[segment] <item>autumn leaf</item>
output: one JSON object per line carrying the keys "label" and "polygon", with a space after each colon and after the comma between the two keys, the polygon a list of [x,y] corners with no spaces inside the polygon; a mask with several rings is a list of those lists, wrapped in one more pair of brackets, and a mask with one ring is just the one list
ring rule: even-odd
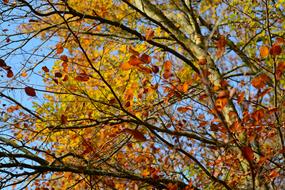
{"label": "autumn leaf", "polygon": [[269,48],[268,47],[263,45],[263,46],[260,47],[260,54],[261,58],[266,58],[269,54]]}
{"label": "autumn leaf", "polygon": [[274,43],[270,50],[270,54],[273,56],[276,56],[281,54],[282,50],[280,46],[275,44]]}
{"label": "autumn leaf", "polygon": [[147,29],[145,35],[146,41],[152,40],[154,36],[154,31],[151,29]]}
{"label": "autumn leaf", "polygon": [[140,60],[145,63],[148,64],[151,62],[151,57],[150,56],[146,54],[142,54],[140,57]]}
{"label": "autumn leaf", "polygon": [[262,75],[259,75],[251,80],[251,83],[255,88],[260,89],[266,86],[267,82],[269,82],[270,78],[265,74],[260,74]]}
{"label": "autumn leaf", "polygon": [[43,66],[42,69],[44,72],[49,72],[49,69],[45,66]]}
{"label": "autumn leaf", "polygon": [[63,124],[64,125],[68,123],[67,117],[66,116],[62,114],[61,117],[61,124]]}
{"label": "autumn leaf", "polygon": [[61,55],[60,58],[62,61],[67,62],[68,62],[68,57],[65,55]]}
{"label": "autumn leaf", "polygon": [[241,148],[242,150],[243,156],[244,156],[246,160],[251,161],[255,160],[254,159],[254,153],[252,149],[250,148],[252,147],[246,146]]}
{"label": "autumn leaf", "polygon": [[217,57],[221,57],[225,51],[225,47],[227,43],[225,36],[221,35],[223,36],[220,36],[218,40],[216,41],[217,53],[216,52]]}
{"label": "autumn leaf", "polygon": [[158,73],[159,71],[159,67],[154,65],[152,67],[152,72],[154,73]]}
{"label": "autumn leaf", "polygon": [[58,43],[56,46],[56,53],[59,54],[63,53],[64,49],[61,43]]}
{"label": "autumn leaf", "polygon": [[63,76],[60,72],[56,72],[55,75],[56,78],[61,78]]}
{"label": "autumn leaf", "polygon": [[5,4],[8,4],[9,2],[9,0],[3,0],[4,5]]}
{"label": "autumn leaf", "polygon": [[125,62],[121,64],[120,67],[122,70],[128,70],[132,68],[133,67],[130,63],[129,65],[129,62]]}
{"label": "autumn leaf", "polygon": [[86,74],[84,73],[82,73],[78,75],[75,77],[75,80],[82,82],[87,82],[88,81],[90,77]]}
{"label": "autumn leaf", "polygon": [[135,129],[136,130],[130,129],[124,129],[123,131],[128,133],[132,135],[136,140],[141,141],[146,141],[147,140],[143,134],[139,131]]}
{"label": "autumn leaf", "polygon": [[22,78],[23,77],[27,77],[28,74],[24,71],[21,73]]}
{"label": "autumn leaf", "polygon": [[129,48],[129,52],[133,55],[138,56],[140,55],[140,53],[134,49],[134,48],[130,46]]}
{"label": "autumn leaf", "polygon": [[130,58],[128,62],[130,65],[135,66],[145,63],[143,61],[136,56],[135,55],[131,55],[133,56],[130,56]]}
{"label": "autumn leaf", "polygon": [[25,92],[28,96],[32,96],[32,97],[36,96],[36,92],[34,88],[28,86],[24,88]]}
{"label": "autumn leaf", "polygon": [[8,70],[7,75],[8,78],[12,78],[14,75],[12,71],[13,70]]}

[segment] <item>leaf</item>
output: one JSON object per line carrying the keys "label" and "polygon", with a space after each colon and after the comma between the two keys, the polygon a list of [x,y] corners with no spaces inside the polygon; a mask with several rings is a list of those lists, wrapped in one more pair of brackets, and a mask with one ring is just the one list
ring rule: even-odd
{"label": "leaf", "polygon": [[56,78],[61,78],[63,76],[60,72],[56,72],[55,75]]}
{"label": "leaf", "polygon": [[140,57],[140,60],[145,63],[148,64],[151,62],[151,57],[150,56],[146,54],[142,54]]}
{"label": "leaf", "polygon": [[241,148],[243,155],[245,158],[246,159],[249,161],[253,161],[254,159],[254,153],[252,149],[250,148],[252,147],[246,146]]}
{"label": "leaf", "polygon": [[4,5],[5,4],[8,4],[9,2],[9,0],[3,0]]}
{"label": "leaf", "polygon": [[134,49],[134,48],[130,46],[129,48],[129,52],[133,55],[138,56],[140,55],[140,53]]}
{"label": "leaf", "polygon": [[271,79],[265,74],[262,74],[258,76],[253,79],[252,79],[251,83],[255,88],[260,89],[266,86],[267,82]]}
{"label": "leaf", "polygon": [[132,68],[133,67],[130,63],[129,65],[129,62],[125,62],[121,64],[120,67],[122,70],[128,70]]}
{"label": "leaf", "polygon": [[82,82],[87,82],[89,80],[89,76],[87,74],[83,73],[80,74],[75,77],[75,80]]}
{"label": "leaf", "polygon": [[146,141],[147,140],[143,134],[139,131],[135,129],[136,130],[130,129],[126,129],[122,130],[132,135],[136,140],[141,141]]}
{"label": "leaf", "polygon": [[26,88],[24,89],[26,94],[29,96],[33,96],[32,97],[36,96],[36,92],[34,88],[27,86],[28,87],[24,87]]}
{"label": "leaf", "polygon": [[159,71],[159,67],[154,65],[152,67],[152,72],[154,73],[158,73]]}
{"label": "leaf", "polygon": [[263,46],[260,47],[260,54],[261,58],[266,58],[269,54],[269,48],[268,47],[263,45]]}
{"label": "leaf", "polygon": [[45,66],[43,66],[42,69],[44,72],[49,72],[49,69]]}
{"label": "leaf", "polygon": [[275,44],[274,43],[270,50],[270,54],[273,56],[276,56],[281,54],[282,50],[280,46]]}
{"label": "leaf", "polygon": [[61,124],[63,124],[64,125],[68,123],[67,117],[63,114],[61,116]]}
{"label": "leaf", "polygon": [[12,71],[13,70],[8,70],[7,75],[8,78],[12,78],[14,75]]}
{"label": "leaf", "polygon": [[133,55],[131,56],[130,57],[130,58],[128,62],[130,65],[135,66],[142,64],[144,63],[137,57],[138,56]]}
{"label": "leaf", "polygon": [[58,43],[56,46],[56,52],[57,54],[61,54],[64,50],[64,49],[61,43]]}
{"label": "leaf", "polygon": [[284,74],[285,68],[285,61],[281,62],[279,62],[276,69],[276,79],[279,80],[281,79],[283,72]]}
{"label": "leaf", "polygon": [[218,49],[216,53],[217,57],[221,57],[225,51],[225,47],[227,43],[225,36],[221,35],[223,36],[220,36],[218,40],[216,41],[216,45],[217,49]]}
{"label": "leaf", "polygon": [[147,29],[145,35],[146,42],[147,41],[152,40],[154,36],[154,31],[151,29]]}
{"label": "leaf", "polygon": [[68,57],[65,55],[61,55],[60,58],[62,61],[67,62],[68,62]]}
{"label": "leaf", "polygon": [[27,74],[24,70],[21,74],[22,77],[27,77]]}

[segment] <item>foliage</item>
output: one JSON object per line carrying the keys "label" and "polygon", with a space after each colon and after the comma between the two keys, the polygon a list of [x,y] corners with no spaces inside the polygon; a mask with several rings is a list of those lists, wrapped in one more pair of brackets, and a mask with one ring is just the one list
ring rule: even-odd
{"label": "foliage", "polygon": [[285,189],[284,178],[285,146],[284,115],[285,27],[284,0],[246,0],[242,1],[214,0],[197,1],[193,0],[82,0],[2,0],[1,5],[1,73],[1,133],[0,168],[1,188],[12,186],[17,189],[33,188],[38,189],[154,189]]}

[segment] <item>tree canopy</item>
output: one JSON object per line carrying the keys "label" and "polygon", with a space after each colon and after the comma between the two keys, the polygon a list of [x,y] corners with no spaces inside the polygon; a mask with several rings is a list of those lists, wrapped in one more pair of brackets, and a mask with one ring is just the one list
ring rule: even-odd
{"label": "tree canopy", "polygon": [[0,4],[1,17],[0,22],[0,95],[1,99],[0,156],[0,187],[19,189],[152,189],[186,190],[219,189],[285,189],[285,125],[285,82],[284,78],[285,64],[285,0],[277,0],[84,0],[2,0]]}

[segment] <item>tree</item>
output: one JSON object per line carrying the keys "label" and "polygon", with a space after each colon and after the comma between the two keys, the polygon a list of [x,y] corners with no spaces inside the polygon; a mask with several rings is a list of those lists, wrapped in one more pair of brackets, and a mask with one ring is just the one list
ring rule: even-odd
{"label": "tree", "polygon": [[239,189],[285,189],[284,178],[285,145],[284,140],[284,75],[285,65],[284,0],[250,0],[240,1],[216,0],[212,1],[176,0],[90,0],[86,1],[70,0],[2,0],[1,5],[1,55],[0,65],[3,75],[1,81],[1,135],[0,166],[1,188],[12,186],[16,188],[55,189]]}

